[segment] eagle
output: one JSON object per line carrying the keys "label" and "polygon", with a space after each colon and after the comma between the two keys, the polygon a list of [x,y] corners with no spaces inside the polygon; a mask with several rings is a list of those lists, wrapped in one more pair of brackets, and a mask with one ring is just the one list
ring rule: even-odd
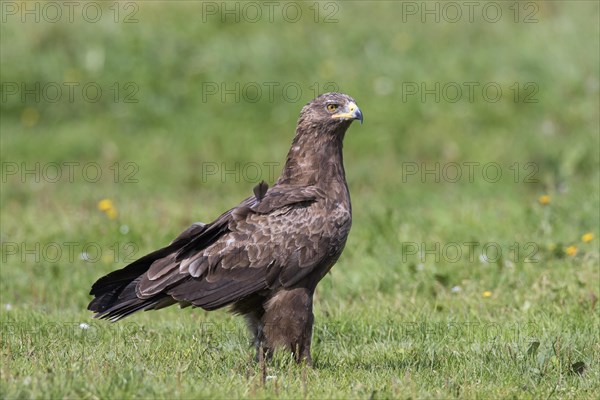
{"label": "eagle", "polygon": [[311,344],[313,325],[313,297],[317,285],[337,261],[345,245],[352,224],[352,209],[343,163],[342,146],[345,133],[354,120],[363,121],[363,114],[352,97],[341,93],[324,93],[302,108],[291,147],[281,175],[270,189],[264,181],[256,185],[251,196],[210,223],[194,223],[166,246],[148,254],[119,270],[114,271],[100,278],[93,285],[89,294],[94,296],[87,309],[96,313],[95,317],[116,321],[140,310],[156,310],[175,304],[213,310],[231,305],[231,312],[245,316],[256,347],[256,359],[270,358],[277,347],[289,350],[297,362],[311,364]]}

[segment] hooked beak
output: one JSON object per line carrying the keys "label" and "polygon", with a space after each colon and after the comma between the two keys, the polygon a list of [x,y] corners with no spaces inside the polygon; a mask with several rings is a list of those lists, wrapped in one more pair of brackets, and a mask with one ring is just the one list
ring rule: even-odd
{"label": "hooked beak", "polygon": [[348,120],[359,120],[362,125],[363,122],[363,115],[361,111],[358,107],[354,102],[350,102],[341,112],[331,115],[332,118]]}

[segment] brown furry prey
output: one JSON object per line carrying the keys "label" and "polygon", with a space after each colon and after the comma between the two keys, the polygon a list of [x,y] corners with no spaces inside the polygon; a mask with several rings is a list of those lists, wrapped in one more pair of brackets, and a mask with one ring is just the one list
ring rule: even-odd
{"label": "brown furry prey", "polygon": [[342,143],[347,129],[354,120],[362,121],[363,115],[353,99],[342,93],[325,93],[303,107],[297,124],[296,131],[282,174],[271,189],[263,182],[255,187],[253,195],[208,224],[196,223],[183,232],[169,245],[144,256],[124,268],[110,273],[94,282],[90,294],[95,297],[87,307],[99,317],[116,321],[140,310],[158,309],[178,303],[181,307],[192,306],[212,310],[230,305],[233,312],[244,315],[254,336],[257,352],[264,351],[267,358],[277,346],[289,349],[298,361],[311,362],[310,350],[313,324],[313,296],[317,285],[338,259],[345,245],[351,226],[351,204],[343,166]]}

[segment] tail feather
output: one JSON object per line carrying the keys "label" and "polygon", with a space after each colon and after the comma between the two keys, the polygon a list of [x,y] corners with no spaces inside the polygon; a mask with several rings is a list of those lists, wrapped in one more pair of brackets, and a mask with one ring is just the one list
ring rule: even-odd
{"label": "tail feather", "polygon": [[112,291],[127,286],[130,282],[147,272],[153,262],[170,254],[177,250],[181,247],[181,243],[174,242],[170,245],[155,251],[144,256],[134,262],[119,270],[114,271],[98,279],[91,287],[90,295],[101,296]]}
{"label": "tail feather", "polygon": [[135,287],[140,278],[140,276],[147,272],[153,262],[168,255],[177,250],[178,247],[173,244],[149,254],[139,259],[131,264],[120,270],[114,271],[98,280],[93,284],[90,294],[96,297],[88,304],[88,310],[96,312],[95,318],[107,318],[115,321],[141,309],[150,308],[155,305],[166,296],[162,294],[146,299],[139,299],[136,295]]}
{"label": "tail feather", "polygon": [[112,272],[98,279],[92,286],[90,294],[96,297],[88,304],[88,310],[95,312],[95,318],[108,319],[115,322],[137,311],[161,308],[177,303],[169,296],[159,292],[153,297],[142,299],[136,295],[136,287],[143,274],[147,273],[153,263],[158,260],[179,252],[193,239],[200,236],[205,230],[207,226],[202,223],[195,223],[183,232],[169,245],[144,256],[123,268]]}
{"label": "tail feather", "polygon": [[154,309],[155,306],[163,300],[164,296],[161,296],[155,299],[148,299],[144,300],[138,299],[134,299],[119,303],[105,311],[95,315],[95,318],[106,319],[115,322],[132,314],[138,311]]}

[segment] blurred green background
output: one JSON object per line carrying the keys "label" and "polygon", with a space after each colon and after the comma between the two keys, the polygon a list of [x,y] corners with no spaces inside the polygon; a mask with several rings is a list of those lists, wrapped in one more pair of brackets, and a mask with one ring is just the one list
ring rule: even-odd
{"label": "blurred green background", "polygon": [[[598,326],[599,152],[599,3],[584,1],[482,2],[470,7],[467,3],[367,1],[327,2],[83,2],[72,7],[60,2],[2,2],[1,47],[2,269],[1,292],[2,320],[27,324],[31,314],[44,321],[87,320],[88,288],[96,278],[166,243],[193,221],[209,221],[250,194],[255,183],[265,178],[271,185],[282,168],[300,108],[318,94],[333,89],[353,95],[365,116],[364,126],[353,125],[346,136],[344,151],[346,171],[353,202],[354,221],[346,252],[320,287],[316,308],[317,325],[362,315],[364,324],[392,317],[411,305],[400,320],[414,320],[432,312],[440,318],[490,318],[497,321],[546,321],[548,332],[566,323],[576,332]],[[457,261],[443,252],[447,245],[467,242],[492,243],[500,247],[503,257],[488,263],[478,247],[472,260],[464,254]],[[574,345],[598,376],[598,338],[591,335]],[[172,309],[134,318],[141,323],[189,318]],[[18,391],[23,369],[3,370],[9,393],[34,393]],[[414,390],[413,395],[448,396],[426,388]],[[113,214],[97,209],[101,199],[110,199]],[[421,253],[440,245],[437,256]],[[217,322],[227,316],[202,316]],[[74,394],[67,389],[54,393],[60,396]],[[462,177],[453,180],[457,165]]]}

